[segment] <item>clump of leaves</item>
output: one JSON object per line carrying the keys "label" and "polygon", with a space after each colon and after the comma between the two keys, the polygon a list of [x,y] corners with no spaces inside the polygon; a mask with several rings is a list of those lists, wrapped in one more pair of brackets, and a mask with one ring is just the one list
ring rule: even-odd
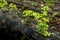
{"label": "clump of leaves", "polygon": [[[45,0],[45,1],[47,5],[44,6],[42,3],[41,6],[42,13],[36,12],[32,10],[25,10],[23,13],[24,15],[27,19],[31,17],[29,16],[34,16],[34,20],[38,21],[37,22],[36,26],[37,32],[41,34],[42,35],[46,36],[50,36],[51,35],[48,31],[49,25],[47,24],[50,20],[52,18],[48,16],[48,12],[52,9],[50,8],[52,4],[52,2],[51,4],[52,0]],[[54,12],[52,15],[52,16],[56,16],[58,13],[59,12]]]}
{"label": "clump of leaves", "polygon": [[[37,24],[35,26],[37,27],[35,27],[37,32],[41,34],[42,35],[46,36],[50,36],[51,34],[52,33],[48,32],[49,25],[47,24],[50,20],[51,18],[52,17],[48,16],[48,12],[52,9],[49,7],[51,6],[50,2],[47,7],[47,4],[45,7],[42,3],[41,8],[42,12],[41,10],[42,13],[36,12],[32,10],[25,10],[23,13],[23,14],[27,19],[28,21],[30,17],[31,16],[35,17],[33,19],[37,21]],[[54,16],[58,15],[57,14],[57,12],[55,12],[51,15]],[[48,1],[49,0],[47,0],[47,1]]]}
{"label": "clump of leaves", "polygon": [[7,0],[0,0],[0,9],[4,10],[8,9],[9,8],[9,10],[17,10],[17,8],[15,4],[11,3],[8,7],[8,8],[7,8],[8,2],[7,4]]}
{"label": "clump of leaves", "polygon": [[7,2],[6,0],[0,0],[0,9],[5,10],[6,10]]}
{"label": "clump of leaves", "polygon": [[34,10],[25,10],[23,13],[26,18],[30,18],[30,16],[34,16],[34,20],[38,21],[37,22],[36,26],[35,24],[36,28],[35,26],[37,32],[41,34],[42,35],[46,36],[50,36],[50,33],[47,31],[49,27],[49,25],[47,24],[49,21],[50,20],[49,17],[45,17],[49,15],[47,14],[50,9],[48,6],[43,6],[41,9],[43,10],[41,14],[38,12],[32,11]]}
{"label": "clump of leaves", "polygon": [[18,10],[15,4],[12,3],[9,5],[10,9],[11,10]]}
{"label": "clump of leaves", "polygon": [[46,36],[50,36],[50,33],[46,30],[48,30],[49,26],[47,23],[43,22],[39,22],[39,24],[38,22],[36,26],[37,32],[38,32],[42,35]]}

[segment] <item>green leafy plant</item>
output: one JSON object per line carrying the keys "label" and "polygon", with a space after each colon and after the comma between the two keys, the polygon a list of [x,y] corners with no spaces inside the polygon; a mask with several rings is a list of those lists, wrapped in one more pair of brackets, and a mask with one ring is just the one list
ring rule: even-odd
{"label": "green leafy plant", "polygon": [[0,0],[0,9],[5,10],[6,10],[7,2],[6,0]]}
{"label": "green leafy plant", "polygon": [[[26,17],[27,21],[32,16],[34,17],[33,19],[37,21],[37,24],[35,25],[36,26],[35,28],[36,28],[36,31],[42,35],[44,35],[44,36],[50,36],[51,34],[50,32],[48,32],[49,25],[47,23],[49,23],[50,20],[51,20],[51,17],[50,16],[48,16],[48,13],[51,9],[50,7],[51,6],[51,0],[49,0],[49,1],[48,0],[47,1],[45,0],[47,2],[47,5],[44,6],[43,4],[41,4],[41,9],[42,10],[40,14],[39,12],[36,12],[32,10],[26,10],[23,12],[23,15]],[[55,16],[59,14],[56,12],[53,13],[52,16]],[[48,1],[48,2],[47,1]],[[50,2],[49,2],[50,1]]]}
{"label": "green leafy plant", "polygon": [[8,7],[8,8],[7,8],[8,2],[7,4],[7,0],[0,0],[0,9],[4,10],[8,9],[9,8],[9,10],[17,10],[17,8],[15,4],[11,3]]}
{"label": "green leafy plant", "polygon": [[50,36],[50,33],[47,31],[49,27],[49,25],[44,22],[39,22],[38,24],[37,22],[36,28],[38,32],[42,35],[46,36]]}
{"label": "green leafy plant", "polygon": [[15,4],[12,3],[9,5],[10,9],[11,10],[18,10]]}
{"label": "green leafy plant", "polygon": [[30,16],[34,16],[34,20],[38,21],[37,22],[36,26],[35,24],[36,28],[35,26],[37,32],[41,34],[42,35],[46,36],[50,36],[50,33],[48,31],[49,25],[47,24],[49,21],[50,20],[49,17],[45,17],[49,15],[47,14],[50,9],[48,6],[43,6],[41,9],[43,10],[41,14],[32,10],[25,10],[23,13],[26,18],[30,18]]}

